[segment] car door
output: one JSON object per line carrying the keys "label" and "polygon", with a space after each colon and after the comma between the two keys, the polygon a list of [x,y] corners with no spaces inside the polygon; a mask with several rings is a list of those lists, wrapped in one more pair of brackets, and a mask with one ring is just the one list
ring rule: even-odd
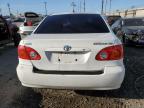
{"label": "car door", "polygon": [[10,41],[10,34],[7,23],[6,22],[1,16],[0,19],[0,44],[2,44],[6,43]]}

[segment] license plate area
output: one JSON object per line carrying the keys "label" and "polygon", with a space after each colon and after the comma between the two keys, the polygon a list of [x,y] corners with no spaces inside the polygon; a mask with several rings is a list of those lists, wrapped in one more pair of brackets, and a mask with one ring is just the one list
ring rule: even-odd
{"label": "license plate area", "polygon": [[59,63],[62,64],[81,64],[85,63],[86,59],[86,55],[85,57],[86,53],[87,52],[61,52],[61,54],[60,52],[58,57],[59,59]]}

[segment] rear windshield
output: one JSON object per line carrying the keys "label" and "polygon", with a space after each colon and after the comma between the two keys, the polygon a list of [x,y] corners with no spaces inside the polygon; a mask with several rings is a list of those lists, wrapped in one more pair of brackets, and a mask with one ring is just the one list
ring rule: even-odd
{"label": "rear windshield", "polygon": [[109,31],[109,30],[103,19],[102,19],[100,15],[94,14],[71,14],[67,15],[60,15],[48,16],[41,24],[37,29],[35,32],[35,34],[48,34],[65,33],[108,33]]}
{"label": "rear windshield", "polygon": [[25,13],[25,17],[30,18],[34,18],[39,17],[39,15],[35,13],[29,12],[30,13]]}

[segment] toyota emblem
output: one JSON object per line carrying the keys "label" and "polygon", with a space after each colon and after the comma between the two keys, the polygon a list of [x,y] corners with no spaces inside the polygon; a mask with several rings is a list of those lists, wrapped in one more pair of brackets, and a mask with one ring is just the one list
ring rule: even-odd
{"label": "toyota emblem", "polygon": [[64,48],[65,51],[69,51],[73,48],[71,46],[67,45],[65,45]]}

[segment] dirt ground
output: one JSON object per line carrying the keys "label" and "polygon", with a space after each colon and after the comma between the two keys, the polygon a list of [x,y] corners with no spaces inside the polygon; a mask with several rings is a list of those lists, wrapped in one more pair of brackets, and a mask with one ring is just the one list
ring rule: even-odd
{"label": "dirt ground", "polygon": [[16,67],[18,62],[17,57],[17,53],[16,48],[10,45],[9,45],[2,48],[0,48],[0,108],[144,108],[144,47],[126,47],[125,50],[125,59],[124,59],[126,70],[126,76],[121,88],[119,90],[107,91],[95,91],[67,90],[63,90],[41,89],[35,89],[22,87],[16,76]]}

